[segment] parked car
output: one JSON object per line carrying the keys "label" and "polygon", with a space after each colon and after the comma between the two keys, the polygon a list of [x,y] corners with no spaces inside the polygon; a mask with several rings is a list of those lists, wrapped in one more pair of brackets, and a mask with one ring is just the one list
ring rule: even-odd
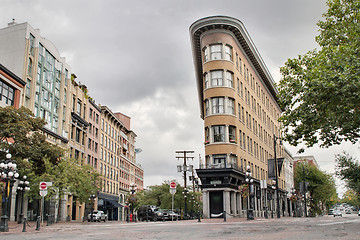
{"label": "parked car", "polygon": [[92,214],[88,214],[87,219],[90,223],[91,219],[91,215],[92,217],[92,221],[98,221],[98,222],[102,221],[106,222],[108,218],[107,213],[106,215],[103,211],[95,210]]}
{"label": "parked car", "polygon": [[346,209],[345,212],[347,214],[351,214],[351,209]]}
{"label": "parked car", "polygon": [[328,215],[333,215],[334,213],[334,209],[329,209],[329,211]]}
{"label": "parked car", "polygon": [[169,210],[164,210],[164,213],[165,211],[167,215],[166,220],[178,220],[180,219],[180,215],[179,214],[174,212],[175,211]]}
{"label": "parked car", "polygon": [[358,212],[358,216],[360,216],[360,209]]}
{"label": "parked car", "polygon": [[138,219],[139,221],[143,221],[147,220],[154,221],[162,220],[163,216],[163,214],[160,209],[156,206],[142,206],[138,209],[137,213]]}
{"label": "parked car", "polygon": [[334,217],[338,216],[342,217],[342,212],[339,210],[338,209],[334,210],[334,214],[333,212]]}

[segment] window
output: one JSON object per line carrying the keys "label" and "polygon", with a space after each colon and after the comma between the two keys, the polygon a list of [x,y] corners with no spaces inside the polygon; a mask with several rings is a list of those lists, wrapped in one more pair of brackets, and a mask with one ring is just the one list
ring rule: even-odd
{"label": "window", "polygon": [[232,48],[230,46],[226,45],[225,48],[225,59],[231,61],[232,61]]}
{"label": "window", "polygon": [[74,133],[76,133],[75,138],[76,142],[80,143],[80,129],[76,128],[76,132]]}
{"label": "window", "polygon": [[243,84],[244,83],[240,82],[240,95],[243,99]]}
{"label": "window", "polygon": [[208,48],[204,48],[203,52],[204,56],[204,62],[207,62],[209,60],[208,55]]}
{"label": "window", "polygon": [[214,60],[221,59],[222,46],[221,44],[217,44],[215,45],[211,45],[210,48],[210,60]]}
{"label": "window", "polygon": [[214,126],[212,127],[213,129],[213,136],[214,142],[224,142],[225,140],[225,126]]}
{"label": "window", "polygon": [[214,86],[223,86],[223,71],[216,70],[218,71],[211,71],[211,85]]}
{"label": "window", "polygon": [[229,98],[228,101],[228,114],[233,114],[233,115],[235,114],[234,103],[235,102],[234,99]]}
{"label": "window", "polygon": [[238,70],[239,66],[239,62],[238,53],[236,53],[236,67]]}
{"label": "window", "polygon": [[212,98],[212,114],[223,113],[224,113],[224,98],[222,97],[214,97],[216,98]]}
{"label": "window", "polygon": [[93,111],[90,107],[89,116],[89,118],[92,119]]}
{"label": "window", "polygon": [[210,112],[209,105],[209,100],[205,100],[205,116],[207,116],[210,114],[209,110]]}
{"label": "window", "polygon": [[205,130],[205,144],[209,143],[210,142],[210,138],[209,140],[210,136],[210,132],[208,127],[206,127]]}
{"label": "window", "polygon": [[243,131],[239,130],[239,145],[241,149],[242,147],[242,132]]}
{"label": "window", "polygon": [[28,75],[31,76],[32,74],[32,64],[33,66],[32,61],[29,57],[28,70]]}
{"label": "window", "polygon": [[229,141],[235,143],[236,143],[236,127],[234,126],[229,126]]}
{"label": "window", "polygon": [[77,113],[80,117],[81,115],[81,110],[82,104],[80,99],[78,99],[77,102]]}
{"label": "window", "polygon": [[205,89],[209,88],[210,87],[209,82],[209,75],[207,72],[205,75]]}
{"label": "window", "polygon": [[233,88],[233,73],[229,72],[226,72],[226,78],[227,86]]}
{"label": "window", "polygon": [[237,93],[240,94],[240,82],[238,77],[237,80]]}
{"label": "window", "polygon": [[27,78],[26,89],[25,90],[26,96],[30,96],[30,91],[31,81],[28,79]]}
{"label": "window", "polygon": [[30,38],[29,36],[30,42],[30,53],[33,57],[34,55],[34,50],[35,42],[35,38],[30,32]]}
{"label": "window", "polygon": [[214,154],[213,157],[213,164],[222,164],[226,162],[226,155],[224,154]]}

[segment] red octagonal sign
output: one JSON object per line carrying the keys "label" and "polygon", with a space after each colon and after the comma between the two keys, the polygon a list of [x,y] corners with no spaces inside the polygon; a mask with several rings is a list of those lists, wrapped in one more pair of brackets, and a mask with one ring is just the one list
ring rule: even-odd
{"label": "red octagonal sign", "polygon": [[170,184],[170,188],[176,188],[176,182],[171,182]]}
{"label": "red octagonal sign", "polygon": [[47,189],[47,186],[46,182],[41,182],[40,185],[40,189]]}

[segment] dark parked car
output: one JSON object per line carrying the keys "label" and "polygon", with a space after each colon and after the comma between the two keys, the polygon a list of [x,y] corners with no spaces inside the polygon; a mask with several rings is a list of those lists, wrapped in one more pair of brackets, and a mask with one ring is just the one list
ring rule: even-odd
{"label": "dark parked car", "polygon": [[139,221],[143,221],[147,220],[154,221],[162,220],[163,218],[163,214],[160,209],[156,206],[142,206],[138,209],[137,216],[138,214],[138,219]]}

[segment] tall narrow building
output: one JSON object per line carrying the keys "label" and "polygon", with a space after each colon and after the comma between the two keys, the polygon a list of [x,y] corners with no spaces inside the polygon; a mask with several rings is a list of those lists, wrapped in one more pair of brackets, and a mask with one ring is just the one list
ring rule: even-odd
{"label": "tall narrow building", "polygon": [[[245,28],[241,21],[231,17],[223,16],[214,16],[201,19],[193,23],[190,27],[190,32],[198,91],[201,117],[204,121],[204,130],[205,160],[196,172],[201,180],[203,193],[203,209],[204,217],[220,217],[225,211],[228,216],[244,217],[249,206],[249,198],[241,191],[243,186],[247,186],[245,179],[245,173],[248,168],[254,181],[254,192],[253,208],[255,217],[264,216],[264,209],[274,207],[273,197],[265,198],[267,196],[273,196],[274,192],[270,186],[274,184],[268,177],[268,159],[274,158],[274,144],[280,136],[280,127],[277,120],[282,112],[277,101],[277,90],[271,75]],[[279,184],[280,189],[285,189],[284,174],[280,175]],[[268,185],[267,189],[260,189],[260,180],[265,180]],[[277,157],[282,156],[282,147],[277,143]],[[280,197],[284,197],[284,191],[280,190]],[[264,194],[258,199],[260,193]]]}

